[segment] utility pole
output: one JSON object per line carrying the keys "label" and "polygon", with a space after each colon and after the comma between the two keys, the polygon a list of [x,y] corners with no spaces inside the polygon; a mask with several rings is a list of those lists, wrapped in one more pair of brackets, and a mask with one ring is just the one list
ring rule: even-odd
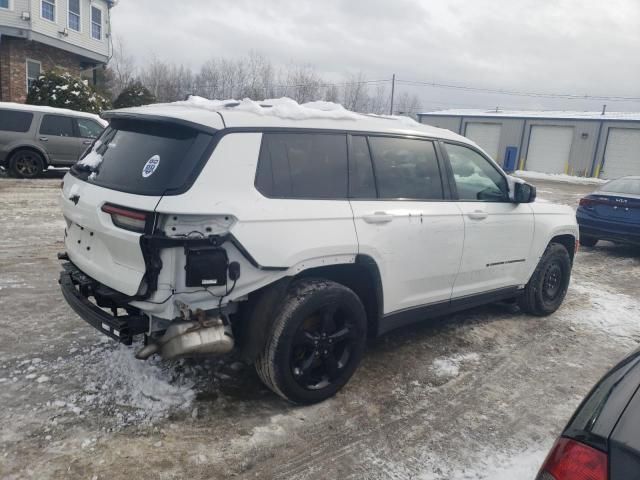
{"label": "utility pole", "polygon": [[390,115],[393,115],[394,109],[394,102],[395,82],[395,72],[392,76],[391,94],[390,105]]}

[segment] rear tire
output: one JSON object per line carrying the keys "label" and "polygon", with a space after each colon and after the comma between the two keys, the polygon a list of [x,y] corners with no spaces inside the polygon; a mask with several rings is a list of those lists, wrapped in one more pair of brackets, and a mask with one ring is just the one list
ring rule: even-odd
{"label": "rear tire", "polygon": [[550,243],[545,251],[531,278],[527,284],[522,295],[518,300],[521,310],[528,314],[539,316],[546,316],[555,312],[563,302],[569,285],[572,264],[570,256],[565,246],[558,243]]}
{"label": "rear tire", "polygon": [[17,151],[12,154],[9,164],[11,173],[18,178],[35,178],[42,174],[45,167],[45,161],[41,154],[29,149],[23,149]]}
{"label": "rear tire", "polygon": [[598,239],[593,237],[583,236],[581,234],[580,241],[580,245],[591,248],[592,247],[596,247],[594,246],[598,243]]}
{"label": "rear tire", "polygon": [[365,348],[367,323],[365,310],[358,296],[351,290],[343,285],[324,279],[303,279],[291,285],[280,309],[276,314],[264,348],[256,360],[255,365],[259,377],[274,392],[289,401],[300,404],[310,404],[322,401],[332,396],[343,387],[354,373],[362,358]]}

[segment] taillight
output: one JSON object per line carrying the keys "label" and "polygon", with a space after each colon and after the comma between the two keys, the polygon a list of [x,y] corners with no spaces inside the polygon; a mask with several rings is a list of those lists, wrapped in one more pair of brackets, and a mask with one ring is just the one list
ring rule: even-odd
{"label": "taillight", "polygon": [[142,233],[145,231],[145,226],[150,213],[109,204],[104,204],[101,209],[102,211],[111,215],[112,222],[117,226],[121,228]]}
{"label": "taillight", "polygon": [[584,207],[590,207],[596,204],[597,202],[592,199],[586,198],[581,198],[579,202],[579,206]]}
{"label": "taillight", "polygon": [[607,471],[607,455],[604,453],[591,447],[573,440],[561,437],[556,442],[544,463],[536,480],[607,480],[608,476]]}

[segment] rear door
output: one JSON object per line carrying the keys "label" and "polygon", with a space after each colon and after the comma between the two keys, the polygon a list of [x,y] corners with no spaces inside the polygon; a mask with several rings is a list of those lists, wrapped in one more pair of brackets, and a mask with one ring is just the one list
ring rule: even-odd
{"label": "rear door", "polygon": [[64,215],[67,223],[65,247],[71,261],[89,276],[118,291],[132,296],[137,293],[146,269],[140,245],[141,230],[123,224],[117,225],[112,214],[103,211],[103,207],[108,204],[127,211],[150,216],[163,195],[181,192],[189,186],[211,153],[213,135],[209,133],[170,123],[114,119],[95,144],[93,148],[65,177],[61,200]]}
{"label": "rear door", "polygon": [[523,282],[526,274],[526,267],[534,232],[534,217],[531,207],[527,204],[515,204],[509,201],[506,177],[485,157],[480,152],[463,145],[444,143],[458,197],[457,205],[464,218],[465,231],[464,236],[464,250],[459,272],[453,288],[453,298],[489,292],[508,287],[520,286]]}
{"label": "rear door", "polygon": [[359,245],[359,253],[372,257],[378,265],[384,284],[384,313],[386,314],[425,305],[449,301],[454,280],[458,271],[463,244],[464,226],[461,214],[455,204],[447,200],[434,142],[422,139],[381,136],[363,136],[355,135],[351,137],[350,156],[350,196]]}

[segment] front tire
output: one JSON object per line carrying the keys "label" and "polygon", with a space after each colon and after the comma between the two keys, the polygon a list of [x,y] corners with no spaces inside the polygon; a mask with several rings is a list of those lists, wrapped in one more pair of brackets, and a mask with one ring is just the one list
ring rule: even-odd
{"label": "front tire", "polygon": [[292,284],[284,300],[280,311],[276,313],[266,344],[255,363],[256,370],[262,381],[274,392],[293,403],[310,404],[322,401],[332,396],[343,387],[354,373],[362,358],[365,348],[367,323],[365,310],[358,296],[346,286],[328,280],[318,279],[303,279]]}
{"label": "front tire", "polygon": [[45,166],[45,162],[42,155],[32,150],[25,149],[16,151],[11,157],[10,162],[10,170],[13,175],[19,178],[37,178],[43,171]]}
{"label": "front tire", "polygon": [[546,316],[555,312],[563,302],[569,285],[572,264],[570,256],[565,246],[558,243],[550,243],[543,255],[537,267],[518,301],[521,310],[528,314],[539,316]]}

